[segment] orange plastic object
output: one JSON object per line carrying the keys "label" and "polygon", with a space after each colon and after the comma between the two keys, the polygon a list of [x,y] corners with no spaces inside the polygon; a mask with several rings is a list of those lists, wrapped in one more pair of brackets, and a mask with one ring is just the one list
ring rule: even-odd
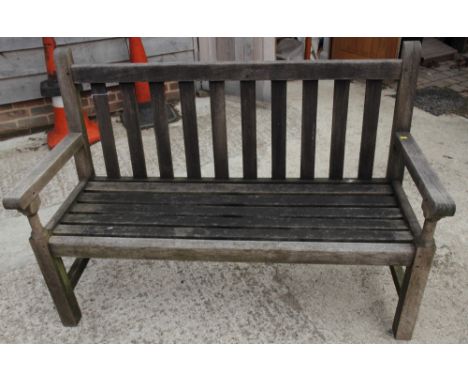
{"label": "orange plastic object", "polygon": [[[47,142],[50,149],[56,146],[68,133],[67,123],[62,98],[58,95],[52,97],[52,104],[54,112],[54,127],[47,135]],[[54,50],[56,47],[56,43],[54,37],[44,37],[42,38],[47,71],[49,80],[56,80],[56,68],[54,58]],[[83,112],[83,116],[87,132],[89,143],[92,144],[100,140],[100,135],[97,123],[90,120],[87,114]]]}
{"label": "orange plastic object", "polygon": [[[130,62],[135,63],[146,63],[148,62],[147,58],[142,41],[140,37],[130,37],[129,40]],[[139,104],[141,104],[149,102],[151,98],[149,86],[147,82],[135,82],[135,90],[137,102]]]}
{"label": "orange plastic object", "polygon": [[48,76],[53,78],[56,74],[56,68],[54,60],[54,50],[56,46],[56,43],[54,38],[50,37],[44,37],[42,38],[43,42],[44,50],[47,72]]}
{"label": "orange plastic object", "polygon": [[[67,124],[64,108],[54,108],[54,128],[48,132],[47,137],[47,142],[50,149],[54,148],[68,133],[68,129]],[[87,132],[89,144],[95,143],[100,140],[100,135],[97,123],[90,120],[87,114],[83,112],[83,116]]]}

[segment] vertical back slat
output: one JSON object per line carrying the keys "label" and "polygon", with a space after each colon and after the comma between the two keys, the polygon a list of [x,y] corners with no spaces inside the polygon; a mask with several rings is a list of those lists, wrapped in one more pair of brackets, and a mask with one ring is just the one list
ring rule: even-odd
{"label": "vertical back slat", "polygon": [[199,147],[197,125],[195,98],[195,92],[194,83],[191,81],[179,81],[180,98],[182,113],[184,139],[187,173],[187,178],[201,178],[200,161]]}
{"label": "vertical back slat", "polygon": [[334,87],[333,105],[332,126],[329,177],[331,179],[343,179],[343,174],[346,130],[348,107],[350,80],[335,80]]}
{"label": "vertical back slat", "polygon": [[135,95],[134,83],[121,83],[121,88],[123,100],[123,117],[127,132],[133,174],[134,178],[146,178],[147,176],[144,152],[143,148],[141,132],[138,117],[138,108]]}
{"label": "vertical back slat", "polygon": [[226,127],[225,93],[225,85],[223,81],[210,81],[209,87],[210,91],[211,114],[212,124],[213,151],[214,155],[214,163],[215,177],[221,179],[225,179],[229,178],[228,161],[227,136]]}
{"label": "vertical back slat", "polygon": [[165,95],[164,82],[158,82],[154,83],[150,83],[151,101],[154,123],[155,135],[158,159],[160,173],[160,177],[164,179],[171,179],[174,177],[173,168],[169,130],[165,102]]}
{"label": "vertical back slat", "polygon": [[416,94],[417,80],[421,56],[421,45],[419,41],[404,41],[401,54],[402,64],[401,77],[398,84],[394,113],[391,137],[389,156],[387,168],[387,177],[393,180],[403,180],[404,167],[402,154],[395,142],[395,134],[397,131],[404,132],[409,132],[411,128],[415,94]]}
{"label": "vertical back slat", "polygon": [[366,80],[366,86],[365,99],[363,117],[362,135],[361,142],[359,162],[358,178],[367,180],[372,178],[375,152],[376,140],[380,105],[382,85],[382,80]]}
{"label": "vertical back slat", "polygon": [[318,81],[314,80],[303,80],[302,108],[301,154],[301,162],[300,175],[301,179],[314,179],[315,158],[316,136],[317,101],[318,91]]}
{"label": "vertical back slat", "polygon": [[256,84],[255,81],[240,81],[241,97],[241,109],[242,131],[242,144],[243,166],[243,175],[245,179],[257,179],[257,156],[256,121],[256,92],[255,88]]}
{"label": "vertical back slat", "polygon": [[286,173],[286,111],[287,89],[287,82],[283,80],[275,80],[271,81],[272,87],[271,115],[272,121],[272,179],[285,179]]}
{"label": "vertical back slat", "polygon": [[120,178],[120,172],[112,125],[109,108],[107,90],[105,84],[101,83],[96,83],[91,85],[92,91],[92,97],[94,102],[100,135],[107,177],[115,179]]}

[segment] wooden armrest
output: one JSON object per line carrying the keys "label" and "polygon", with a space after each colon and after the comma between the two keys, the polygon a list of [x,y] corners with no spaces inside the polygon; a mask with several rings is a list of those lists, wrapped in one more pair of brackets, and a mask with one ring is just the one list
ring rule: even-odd
{"label": "wooden armrest", "polygon": [[57,173],[65,164],[83,145],[82,135],[78,133],[70,133],[34,167],[32,171],[9,193],[6,196],[3,200],[3,205],[5,209],[11,209],[24,210],[36,197],[44,187]]}
{"label": "wooden armrest", "polygon": [[397,141],[397,145],[401,148],[406,166],[423,198],[424,211],[426,219],[439,219],[448,216],[453,216],[456,209],[455,203],[442,184],[440,180],[432,168],[412,136],[408,133],[396,133]]}

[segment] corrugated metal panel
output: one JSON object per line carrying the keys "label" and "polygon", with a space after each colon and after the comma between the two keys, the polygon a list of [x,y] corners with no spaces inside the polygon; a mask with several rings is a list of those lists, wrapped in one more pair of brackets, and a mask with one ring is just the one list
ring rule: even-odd
{"label": "corrugated metal panel", "polygon": [[[38,98],[40,97],[39,84],[46,78],[42,42],[41,38],[0,38],[0,104],[4,104]],[[119,62],[128,61],[128,47],[126,38],[96,38],[63,37],[56,39],[58,45],[67,45],[72,49],[74,57],[76,63],[111,62]],[[143,41],[149,61],[174,61],[189,62],[194,60],[193,38],[167,38],[144,38]]]}

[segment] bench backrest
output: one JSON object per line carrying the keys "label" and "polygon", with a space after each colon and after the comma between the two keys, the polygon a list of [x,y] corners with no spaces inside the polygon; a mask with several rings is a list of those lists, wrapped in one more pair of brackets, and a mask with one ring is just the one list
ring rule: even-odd
{"label": "bench backrest", "polygon": [[69,88],[74,85],[90,83],[101,133],[102,146],[108,178],[119,178],[120,174],[115,144],[112,131],[107,92],[105,83],[120,83],[123,99],[123,111],[126,124],[133,174],[134,178],[146,178],[147,174],[141,134],[139,126],[134,82],[145,81],[150,82],[151,102],[154,118],[157,152],[161,178],[169,179],[174,177],[170,138],[165,107],[164,81],[175,81],[179,83],[187,174],[187,178],[201,178],[199,146],[195,102],[195,81],[209,81],[211,109],[215,178],[229,179],[225,103],[225,81],[240,81],[242,136],[243,176],[247,179],[257,179],[256,104],[255,81],[264,80],[271,81],[271,127],[272,179],[284,179],[286,175],[286,85],[288,80],[302,80],[303,88],[301,138],[301,163],[300,178],[314,179],[318,79],[334,79],[334,86],[329,179],[343,179],[345,141],[350,81],[356,79],[366,80],[358,179],[372,179],[381,93],[383,80],[399,80],[395,106],[390,155],[388,163],[387,177],[393,179],[402,178],[403,170],[400,154],[393,143],[394,131],[410,131],[413,105],[420,54],[420,44],[416,42],[405,42],[400,59],[388,60],[337,60],[310,62],[154,64],[122,64],[74,65],[70,54],[62,53],[57,55],[59,79],[68,119],[74,129],[80,122],[79,99]]}

